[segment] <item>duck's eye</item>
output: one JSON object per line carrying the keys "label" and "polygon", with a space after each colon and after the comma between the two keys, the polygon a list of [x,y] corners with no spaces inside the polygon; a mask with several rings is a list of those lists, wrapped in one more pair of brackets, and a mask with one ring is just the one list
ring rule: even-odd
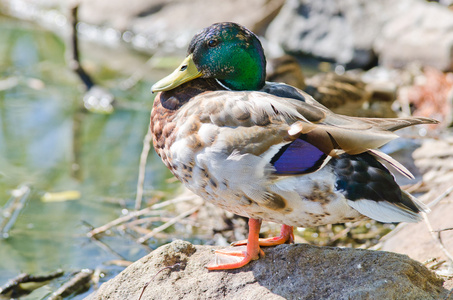
{"label": "duck's eye", "polygon": [[213,39],[212,39],[208,41],[207,44],[209,47],[213,47],[217,46],[219,42],[217,41],[219,40]]}

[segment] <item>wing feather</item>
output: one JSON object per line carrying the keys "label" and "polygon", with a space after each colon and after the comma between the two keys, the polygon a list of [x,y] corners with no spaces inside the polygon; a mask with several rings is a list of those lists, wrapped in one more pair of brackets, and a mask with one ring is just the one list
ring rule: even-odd
{"label": "wing feather", "polygon": [[[335,156],[344,152],[353,155],[360,154],[379,147],[398,137],[391,131],[418,124],[433,124],[438,122],[427,118],[395,118],[385,119],[348,117],[335,114],[314,100],[311,96],[290,86],[291,92],[286,94],[280,91],[278,95],[292,95],[297,91],[302,97],[287,98],[261,91],[216,91],[203,93],[195,97],[181,108],[181,113],[188,115],[199,114],[202,122],[209,122],[218,126],[236,129],[235,134],[240,131],[247,132],[231,143],[247,144],[251,139],[256,141],[258,133],[260,139],[264,137],[262,130],[248,130],[254,127],[263,128],[267,126],[272,128],[271,132],[265,134],[275,134],[278,138],[265,138],[267,142],[259,147],[263,148],[258,152],[263,153],[268,148],[279,143],[295,141],[300,135],[304,135],[304,140],[328,155]],[[404,173],[410,176],[406,170],[395,164]]]}

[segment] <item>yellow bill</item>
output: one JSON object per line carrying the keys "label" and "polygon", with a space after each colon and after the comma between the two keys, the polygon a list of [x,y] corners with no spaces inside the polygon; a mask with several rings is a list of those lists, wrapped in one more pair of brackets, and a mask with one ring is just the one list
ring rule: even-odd
{"label": "yellow bill", "polygon": [[191,54],[185,58],[185,59],[181,64],[174,72],[162,79],[152,86],[151,90],[152,92],[167,91],[172,89],[188,81],[192,80],[201,76],[202,74],[197,68],[193,60],[192,54]]}

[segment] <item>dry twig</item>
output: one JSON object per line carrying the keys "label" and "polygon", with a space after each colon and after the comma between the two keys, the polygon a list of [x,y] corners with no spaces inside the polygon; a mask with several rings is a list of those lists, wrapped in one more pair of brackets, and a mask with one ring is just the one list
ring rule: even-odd
{"label": "dry twig", "polygon": [[68,56],[69,64],[70,68],[76,73],[84,84],[86,88],[86,90],[90,90],[95,84],[89,74],[85,71],[80,62],[79,47],[77,32],[78,15],[79,3],[76,3],[72,8],[69,16],[70,20],[70,38],[71,36],[70,43],[68,49],[70,52]]}
{"label": "dry twig", "polygon": [[122,260],[126,260],[126,258],[116,251],[112,249],[109,245],[105,243],[101,240],[99,239],[95,236],[94,236],[90,239],[95,242],[96,245],[103,249],[107,252],[112,254]]}
{"label": "dry twig", "polygon": [[166,229],[184,218],[198,211],[201,206],[201,204],[200,204],[187,211],[184,212],[177,216],[173,218],[169,221],[160,226],[155,228],[148,234],[138,239],[138,243],[142,244],[155,235],[155,234],[160,232]]}
{"label": "dry twig", "polygon": [[137,217],[151,212],[153,209],[152,207],[148,207],[143,209],[142,210],[133,212],[125,216],[121,217],[118,218],[104,225],[94,229],[87,233],[87,236],[91,238],[92,237],[99,234],[104,232],[115,226],[119,225]]}
{"label": "dry twig", "polygon": [[9,231],[13,226],[26,202],[30,193],[30,189],[27,185],[23,185],[13,191],[12,196],[4,206],[1,211],[0,222],[0,231],[1,235],[0,238],[5,238],[9,237]]}
{"label": "dry twig", "polygon": [[92,280],[92,276],[94,273],[94,271],[89,269],[83,269],[72,276],[70,280],[65,283],[48,297],[47,300],[54,300],[61,299],[75,293],[79,293],[84,290],[88,289]]}
{"label": "dry twig", "polygon": [[445,191],[435,199],[426,205],[430,208],[433,207],[437,204],[442,200],[448,196],[452,191],[453,193],[453,186],[452,186],[448,188]]}
{"label": "dry twig", "polygon": [[[6,297],[17,298],[23,295],[28,294],[35,289],[45,284],[49,281],[62,276],[65,273],[61,270],[48,274],[44,275],[32,275],[25,273],[23,273],[8,281],[7,283],[0,287],[0,297]],[[24,285],[27,284],[27,286]]]}
{"label": "dry twig", "polygon": [[453,255],[450,254],[450,253],[445,247],[441,239],[440,238],[440,231],[436,236],[436,232],[433,229],[431,224],[426,214],[425,213],[421,214],[423,215],[424,221],[433,239],[436,243],[438,246],[447,257],[450,261],[450,263],[453,263]]}
{"label": "dry twig", "polygon": [[147,159],[151,146],[152,134],[149,126],[148,125],[148,129],[147,133],[144,138],[143,143],[143,148],[140,156],[139,171],[137,185],[137,191],[135,203],[135,210],[140,210],[143,196],[145,173]]}
{"label": "dry twig", "polygon": [[176,267],[181,265],[181,263],[176,263],[176,264],[169,266],[165,267],[161,269],[154,275],[153,276],[144,286],[138,300],[142,300],[141,299],[146,289],[149,285],[154,279],[158,274],[167,269],[172,269]]}
{"label": "dry twig", "polygon": [[194,199],[194,195],[185,196],[187,195],[183,195],[172,199],[155,204],[151,206],[138,211],[131,212],[131,213],[125,216],[120,217],[104,225],[94,229],[87,233],[87,236],[91,238],[92,237],[108,230],[113,227],[117,226],[124,223],[143,215],[158,215],[162,213],[161,211],[155,211],[161,208],[174,204]]}
{"label": "dry twig", "polygon": [[443,229],[437,230],[434,232],[440,232],[453,230],[453,228],[445,228]]}

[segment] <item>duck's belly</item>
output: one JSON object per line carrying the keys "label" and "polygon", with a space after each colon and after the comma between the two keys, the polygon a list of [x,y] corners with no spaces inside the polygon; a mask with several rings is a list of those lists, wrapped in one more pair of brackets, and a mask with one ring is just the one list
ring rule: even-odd
{"label": "duck's belly", "polygon": [[[322,170],[312,174],[287,177],[274,180],[264,180],[269,184],[263,186],[264,193],[254,193],[242,187],[245,183],[235,187],[232,182],[218,182],[211,179],[199,180],[195,178],[186,182],[187,187],[206,200],[226,210],[242,216],[299,227],[310,227],[331,224],[357,221],[367,218],[350,206],[342,193],[335,190],[335,179],[333,174],[329,172],[329,166]],[[254,180],[250,180],[250,185],[255,184]],[[197,181],[203,183],[198,185]]]}
{"label": "duck's belly", "polygon": [[[224,209],[239,215],[251,218],[260,219],[281,224],[298,227],[314,227],[322,225],[350,222],[352,222],[368,218],[348,206],[343,208],[337,206],[343,206],[342,203],[333,203],[330,205],[324,205],[317,203],[310,203],[309,200],[301,200],[302,203],[296,207],[292,207],[285,210],[273,210],[254,204],[245,206],[239,201],[230,199],[226,201],[222,199],[205,196],[205,199]],[[240,205],[234,205],[235,203]]]}

